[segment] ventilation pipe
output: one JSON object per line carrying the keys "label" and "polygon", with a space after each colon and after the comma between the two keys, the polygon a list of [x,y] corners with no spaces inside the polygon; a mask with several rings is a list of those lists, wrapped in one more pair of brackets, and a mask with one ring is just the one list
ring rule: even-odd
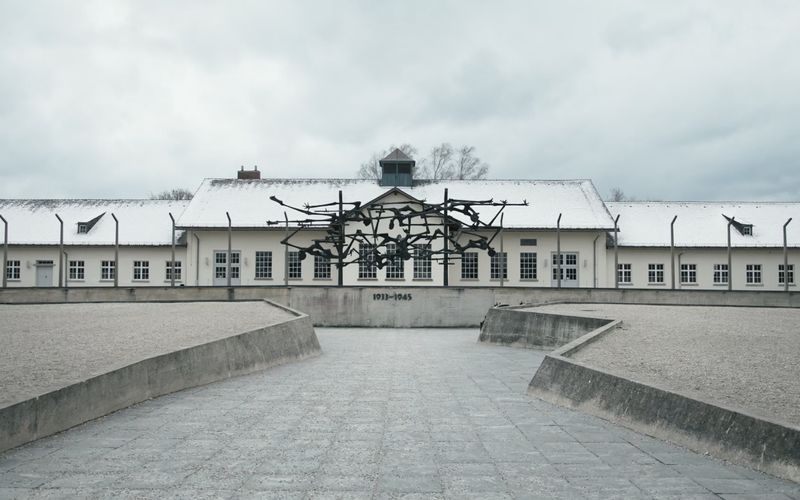
{"label": "ventilation pipe", "polygon": [[788,257],[787,234],[787,228],[788,224],[793,220],[790,217],[783,226],[783,241],[784,263],[784,289],[788,294],[789,290],[789,278]]}
{"label": "ventilation pipe", "polygon": [[614,271],[615,289],[619,287],[619,275],[618,252],[618,221],[621,214],[618,214],[614,220]]}
{"label": "ventilation pipe", "polygon": [[0,220],[2,220],[4,224],[4,244],[3,248],[2,281],[2,287],[5,288],[7,287],[7,276],[8,270],[7,266],[8,258],[8,223],[6,219],[0,214]]}
{"label": "ventilation pipe", "polygon": [[562,215],[560,212],[557,221],[557,251],[556,255],[557,269],[557,288],[561,289],[561,274],[562,270],[561,265],[562,260],[561,255],[560,230],[560,222]]}
{"label": "ventilation pipe", "polygon": [[678,216],[676,214],[672,220],[670,226],[670,246],[671,268],[671,289],[675,291],[675,267],[674,244],[674,224]]}
{"label": "ventilation pipe", "polygon": [[112,217],[115,222],[115,242],[114,265],[114,288],[118,287],[118,281],[119,267],[118,263],[119,251],[119,222],[117,218],[113,212]]}
{"label": "ventilation pipe", "polygon": [[175,220],[171,212],[168,212],[172,224],[171,227],[171,263],[170,282],[170,286],[173,287],[175,286],[175,274],[176,270],[175,261],[175,247],[176,243],[175,234]]}
{"label": "ventilation pipe", "polygon": [[55,213],[55,216],[58,220],[60,224],[59,256],[59,273],[58,284],[59,288],[64,287],[64,267],[63,263],[64,259],[64,236],[63,221],[59,215]]}
{"label": "ventilation pipe", "polygon": [[443,287],[449,287],[449,257],[448,253],[449,247],[449,240],[448,242],[449,235],[448,212],[448,188],[444,188],[444,209],[443,230],[444,234],[443,245]]}
{"label": "ventilation pipe", "polygon": [[227,286],[230,290],[231,286],[231,273],[232,267],[231,263],[232,249],[232,225],[231,218],[228,212],[226,210],[226,215],[228,222],[228,238],[227,261]]}
{"label": "ventilation pipe", "polygon": [[731,225],[733,224],[735,217],[729,219],[727,226],[727,256],[728,278],[728,291],[732,290],[732,279],[733,275],[732,270],[732,263],[731,240]]}

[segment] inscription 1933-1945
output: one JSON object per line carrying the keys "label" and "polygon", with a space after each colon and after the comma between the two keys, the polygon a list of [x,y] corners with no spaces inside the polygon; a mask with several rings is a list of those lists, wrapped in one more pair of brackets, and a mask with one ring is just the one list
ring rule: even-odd
{"label": "inscription 1933-1945", "polygon": [[412,300],[412,293],[374,293],[373,296],[373,300],[380,301],[408,301]]}

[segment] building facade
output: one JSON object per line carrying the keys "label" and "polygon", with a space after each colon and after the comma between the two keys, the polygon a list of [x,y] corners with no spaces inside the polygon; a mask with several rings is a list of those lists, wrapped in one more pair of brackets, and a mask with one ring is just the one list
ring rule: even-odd
{"label": "building facade", "polygon": [[[236,179],[205,179],[191,201],[125,200],[0,200],[0,216],[4,221],[5,287],[156,286],[479,286],[755,290],[781,290],[795,287],[795,264],[800,258],[800,221],[794,225],[786,222],[800,213],[800,203],[603,202],[590,180],[489,180],[437,181],[413,179],[413,160],[396,151],[382,162],[383,176],[380,180],[344,179],[261,179],[258,171],[240,171]],[[469,207],[469,211],[433,212],[431,206]],[[457,245],[465,250],[445,256],[445,240],[450,250]],[[338,254],[336,244],[339,238],[346,243]],[[333,220],[344,221],[341,228],[331,226]],[[348,212],[351,219],[334,217]],[[374,253],[375,261],[361,257]],[[393,219],[387,213],[405,214]],[[339,254],[347,265],[339,266]]]}

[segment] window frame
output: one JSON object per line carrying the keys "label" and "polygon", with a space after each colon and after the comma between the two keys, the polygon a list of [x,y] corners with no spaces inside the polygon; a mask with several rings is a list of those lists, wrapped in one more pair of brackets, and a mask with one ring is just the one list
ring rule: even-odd
{"label": "window frame", "polygon": [[314,268],[313,279],[318,280],[332,280],[331,258],[319,255],[314,255]]}
{"label": "window frame", "polygon": [[68,260],[68,268],[67,279],[70,281],[85,281],[85,260]]}
{"label": "window frame", "polygon": [[113,260],[101,260],[100,281],[114,281],[116,274],[116,262]]}
{"label": "window frame", "polygon": [[763,285],[763,268],[761,264],[746,264],[745,269],[745,281],[746,285]]}
{"label": "window frame", "polygon": [[15,260],[7,259],[6,262],[6,267],[5,271],[6,281],[21,281],[21,260]]}
{"label": "window frame", "polygon": [[171,261],[165,261],[165,281],[172,282],[171,275],[174,267],[176,272],[175,279],[176,282],[182,281],[182,261],[178,260],[174,261],[175,266],[171,265]]}
{"label": "window frame", "polygon": [[254,261],[254,280],[271,280],[273,276],[273,258],[272,251],[262,250],[255,252]]}
{"label": "window frame", "polygon": [[681,285],[693,285],[697,284],[697,264],[693,263],[682,263],[680,266],[680,270],[679,274],[680,280]]}
{"label": "window frame", "polygon": [[413,277],[414,280],[432,280],[432,259],[431,244],[419,244],[414,246]]}
{"label": "window frame", "polygon": [[538,257],[537,252],[520,252],[520,281],[538,281]]}
{"label": "window frame", "polygon": [[302,280],[302,260],[300,260],[300,251],[296,250],[289,250],[287,253],[287,280]]}
{"label": "window frame", "polygon": [[620,285],[632,285],[632,263],[618,263],[617,268],[617,283]]}
{"label": "window frame", "polygon": [[461,280],[468,281],[472,281],[479,280],[479,257],[478,252],[464,252],[461,257]]}
{"label": "window frame", "polygon": [[665,283],[664,278],[664,263],[648,263],[648,285],[661,285]]}
{"label": "window frame", "polygon": [[[788,283],[790,286],[795,285],[794,268],[794,264],[788,264],[788,279],[789,277]],[[785,285],[784,278],[784,264],[780,263],[782,264],[778,264],[778,285]]]}
{"label": "window frame", "polygon": [[358,280],[377,280],[377,265],[374,259],[374,245],[367,243],[359,243]]}
{"label": "window frame", "polygon": [[145,282],[149,281],[150,277],[150,269],[149,260],[133,260],[133,282]]}
{"label": "window frame", "polygon": [[720,264],[713,264],[713,276],[712,281],[714,285],[728,285],[730,278],[730,271],[727,263]]}
{"label": "window frame", "polygon": [[386,243],[387,261],[385,279],[388,280],[404,280],[404,260],[397,256],[397,244],[393,242]]}

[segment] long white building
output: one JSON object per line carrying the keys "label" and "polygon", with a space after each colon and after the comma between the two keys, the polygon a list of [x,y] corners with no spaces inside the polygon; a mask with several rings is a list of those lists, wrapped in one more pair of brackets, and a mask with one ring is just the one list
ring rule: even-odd
{"label": "long white building", "polygon": [[[261,179],[258,171],[240,171],[235,179],[204,179],[191,201],[123,200],[0,200],[0,215],[4,220],[5,287],[154,286],[338,286],[382,286],[479,286],[775,290],[795,287],[794,266],[800,256],[800,220],[784,226],[790,218],[800,219],[800,203],[639,202],[604,203],[590,180],[515,180],[435,181],[413,179],[413,161],[397,151],[382,161],[383,177],[380,181],[348,179]],[[359,211],[368,215],[403,208],[413,211],[444,201],[446,192],[449,200],[507,200],[500,218],[497,206],[475,206],[481,221],[491,223],[476,233],[491,239],[492,252],[477,247],[447,259],[447,266],[439,254],[445,238],[431,238],[429,248],[418,244],[402,259],[397,257],[384,267],[361,261],[342,267],[341,279],[336,259],[304,250],[316,241],[331,247],[329,227],[292,222],[310,217],[286,207],[337,206],[340,196],[345,205],[359,202]],[[471,221],[462,214],[450,214],[446,230],[459,242],[477,238],[468,234]],[[350,220],[344,230],[345,235],[368,234],[372,228],[396,241],[404,234],[402,227],[367,228]],[[426,218],[431,233],[445,231],[444,217]],[[369,243],[351,249],[352,256],[369,250]],[[390,253],[395,247],[376,241],[372,245]]]}

